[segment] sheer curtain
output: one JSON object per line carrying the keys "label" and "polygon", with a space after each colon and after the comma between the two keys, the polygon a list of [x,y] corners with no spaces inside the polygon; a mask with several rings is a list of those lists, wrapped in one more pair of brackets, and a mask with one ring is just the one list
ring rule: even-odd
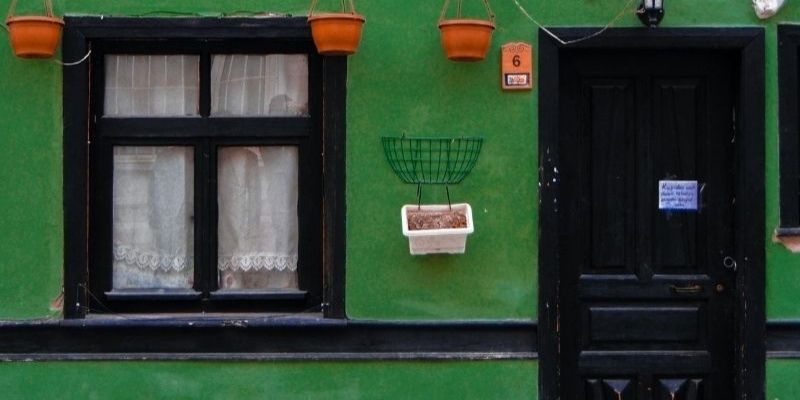
{"label": "sheer curtain", "polygon": [[194,161],[191,147],[157,147],[151,146],[137,147],[119,146],[114,148],[113,201],[113,289],[172,288],[191,288],[193,280],[193,235]]}
{"label": "sheer curtain", "polygon": [[268,289],[297,288],[298,234],[298,220],[297,211],[298,153],[296,147],[285,146],[265,147],[230,147],[221,149],[219,153],[218,176],[219,187],[218,202],[219,209],[218,230],[219,243],[218,255],[219,285],[221,289]]}
{"label": "sheer curtain", "polygon": [[211,83],[212,94],[211,113],[215,116],[299,116],[308,115],[308,79],[307,56],[303,55],[269,54],[271,55],[214,55],[212,60]]}
{"label": "sheer curtain", "polygon": [[192,116],[199,114],[199,57],[188,55],[108,55],[105,59],[106,72],[104,111],[105,116],[126,117],[141,116],[145,117]]}
{"label": "sheer curtain", "polygon": [[[298,288],[298,148],[291,146],[230,146],[219,148],[217,169],[218,177],[218,255],[217,264],[220,290],[262,290]],[[153,288],[192,288],[194,271],[194,163],[192,147],[158,146],[118,146],[114,150],[113,213],[113,285],[114,289]],[[302,116],[308,113],[307,58],[303,55],[215,55],[212,59],[212,116]],[[199,58],[194,56],[111,55],[106,58],[105,114],[116,117],[192,116],[198,114]]]}

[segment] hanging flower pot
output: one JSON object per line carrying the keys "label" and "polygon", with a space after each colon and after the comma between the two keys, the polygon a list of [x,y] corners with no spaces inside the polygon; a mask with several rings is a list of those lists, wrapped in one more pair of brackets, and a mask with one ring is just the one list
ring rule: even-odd
{"label": "hanging flower pot", "polygon": [[447,58],[453,61],[462,61],[471,62],[484,60],[491,45],[492,34],[495,28],[494,19],[488,0],[482,0],[488,14],[489,20],[475,19],[465,19],[461,17],[462,0],[457,0],[456,19],[445,19],[449,4],[449,0],[445,0],[439,22],[442,45]]}
{"label": "hanging flower pot", "polygon": [[364,15],[356,14],[353,0],[348,0],[350,11],[346,10],[345,1],[342,2],[342,12],[338,13],[327,13],[314,15],[314,10],[317,4],[317,0],[313,0],[309,12],[308,22],[311,28],[312,36],[318,52],[323,55],[350,55],[355,53],[360,43],[363,25],[365,21]]}
{"label": "hanging flower pot", "polygon": [[436,254],[440,253],[453,254],[465,254],[467,236],[474,232],[474,228],[471,207],[466,203],[447,205],[406,205],[401,208],[401,213],[403,234],[409,239],[409,250],[411,255]]}
{"label": "hanging flower pot", "polygon": [[16,56],[22,58],[52,58],[60,42],[64,23],[61,18],[55,17],[51,0],[44,0],[45,16],[14,16],[17,0],[12,0],[6,22],[8,28],[12,48]]}

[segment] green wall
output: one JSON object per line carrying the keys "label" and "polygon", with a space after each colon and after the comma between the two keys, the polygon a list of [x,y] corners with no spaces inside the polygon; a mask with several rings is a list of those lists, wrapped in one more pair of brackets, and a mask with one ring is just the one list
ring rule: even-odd
{"label": "green wall", "polygon": [[796,399],[800,390],[800,381],[797,379],[800,374],[800,362],[785,360],[771,360],[767,362],[767,400],[791,400]]}
{"label": "green wall", "polygon": [[[439,47],[436,25],[441,1],[356,0],[359,9],[367,18],[362,47],[350,60],[348,73],[347,212],[347,311],[350,318],[395,320],[420,319],[534,319],[536,315],[537,229],[537,121],[538,92],[504,93],[499,88],[498,46],[509,41],[537,42],[537,28],[521,14],[511,0],[493,2],[498,26],[490,59],[477,65],[446,62]],[[20,397],[55,397],[68,392],[80,398],[144,393],[174,397],[207,389],[223,398],[229,389],[241,394],[269,393],[301,398],[332,393],[313,389],[341,388],[340,397],[404,397],[405,390],[417,390],[422,397],[529,398],[535,391],[536,362],[475,362],[467,363],[292,363],[264,364],[172,363],[79,363],[1,364],[0,385]],[[61,68],[50,61],[22,61],[12,57],[6,40],[0,40],[0,173],[0,226],[6,227],[0,241],[0,319],[53,318],[49,303],[60,294],[62,281]],[[465,183],[450,188],[454,200],[470,202],[475,214],[476,232],[469,239],[466,256],[411,257],[400,231],[399,208],[415,200],[415,188],[401,183],[388,168],[378,141],[381,135],[436,136],[482,135],[487,140],[477,166]],[[663,26],[764,26],[766,30],[766,111],[767,267],[767,302],[770,319],[800,319],[800,304],[794,297],[800,290],[800,257],[771,242],[772,232],[778,223],[777,118],[777,23],[800,21],[800,3],[792,1],[769,22],[759,22],[747,0],[669,0]],[[289,0],[172,0],[146,1],[55,0],[59,13],[100,15],[221,15],[265,11],[305,15],[309,1]],[[602,26],[612,19],[627,0],[519,0],[539,21],[551,26]],[[793,379],[800,371],[800,361],[769,361],[769,396],[791,399]],[[443,188],[425,188],[424,202],[444,202]],[[639,26],[638,20],[628,12],[614,26]],[[466,0],[468,13],[480,15],[479,1]],[[40,2],[32,0],[21,3],[20,11],[34,9]],[[7,6],[9,0],[0,0],[0,10]]]}
{"label": "green wall", "polygon": [[[537,30],[510,1],[494,4],[498,27],[490,60],[475,64],[453,64],[442,57],[435,26],[439,11],[439,2],[420,1],[417,5],[387,0],[358,2],[359,10],[368,17],[361,51],[349,60],[348,115],[347,313],[354,318],[387,319],[535,319],[537,255],[537,92],[505,93],[499,89],[498,47],[505,42],[523,40],[536,44]],[[0,100],[0,148],[6,151],[0,159],[0,225],[11,227],[0,241],[0,268],[6,277],[21,277],[0,280],[0,318],[34,318],[50,316],[49,303],[60,293],[62,261],[60,66],[48,61],[22,61],[10,56],[7,42],[0,39],[0,69],[5,100]],[[483,135],[487,141],[473,175],[452,190],[454,200],[470,202],[475,212],[476,233],[470,237],[466,256],[411,257],[400,231],[399,207],[415,200],[414,186],[402,184],[390,171],[379,146],[380,135]],[[776,22],[800,20],[800,6],[791,2],[769,23],[759,23],[747,1],[707,0],[701,6],[691,0],[671,0],[663,26],[764,26],[767,30],[767,136],[767,199],[768,313],[771,318],[800,318],[800,307],[791,294],[800,289],[800,258],[771,243],[772,231],[778,222]],[[73,14],[140,15],[152,13],[163,15],[220,15],[262,10],[298,15],[306,13],[306,1],[216,1],[120,1],[56,1],[56,10]],[[625,2],[617,0],[567,0],[555,2],[522,1],[538,20],[553,26],[602,26],[611,19]],[[436,186],[425,190],[425,202],[443,202],[445,192]],[[638,21],[628,13],[615,26],[638,26]],[[478,2],[468,2],[470,14],[479,15]],[[22,2],[21,12],[35,7],[33,2]]]}
{"label": "green wall", "polygon": [[[505,93],[499,89],[497,50],[502,43],[519,40],[536,43],[537,30],[510,1],[494,5],[498,23],[493,52],[488,61],[475,64],[453,64],[442,57],[435,26],[440,6],[425,1],[416,6],[387,0],[359,2],[359,10],[368,17],[362,47],[350,61],[348,91],[348,121],[347,310],[353,318],[397,319],[534,318],[536,306],[537,158],[537,92]],[[46,61],[24,61],[10,57],[7,41],[0,41],[0,69],[6,78],[2,80],[6,101],[0,101],[0,146],[7,154],[0,159],[0,223],[13,228],[0,241],[0,266],[7,277],[22,277],[0,281],[0,318],[29,318],[49,316],[49,303],[60,291],[62,250],[60,101],[61,77],[59,65]],[[470,237],[466,256],[410,257],[399,227],[399,206],[414,201],[414,187],[400,183],[383,158],[378,139],[380,135],[482,135],[487,139],[479,162],[469,179],[451,189],[455,200],[471,202],[475,211],[476,233]],[[777,141],[776,22],[800,18],[799,6],[790,2],[780,15],[764,24],[767,30],[767,200],[768,306],[770,318],[800,317],[800,308],[789,294],[800,288],[800,258],[771,243],[771,233],[777,223]],[[297,14],[305,13],[305,1],[266,2],[232,1],[221,6],[215,1],[83,1],[56,2],[57,9],[73,14],[139,15],[156,12],[166,15],[193,13],[208,15],[260,10]],[[747,2],[733,3],[726,0],[706,0],[701,7],[691,0],[670,0],[663,26],[750,26],[759,24]],[[523,1],[538,20],[554,26],[603,25],[615,15],[623,1],[602,0],[557,2]],[[425,201],[443,202],[445,192],[436,186],[425,190]],[[638,20],[627,14],[616,26],[638,26]]]}
{"label": "green wall", "polygon": [[148,363],[132,362],[113,369],[103,362],[55,363],[36,363],[0,364],[0,390],[3,398],[8,400],[27,399],[78,399],[82,400],[107,399],[251,399],[260,398],[274,400],[389,399],[536,399],[536,380],[537,368],[535,362],[521,362],[423,363],[417,362],[376,364],[367,362],[337,363],[254,363],[152,362]]}

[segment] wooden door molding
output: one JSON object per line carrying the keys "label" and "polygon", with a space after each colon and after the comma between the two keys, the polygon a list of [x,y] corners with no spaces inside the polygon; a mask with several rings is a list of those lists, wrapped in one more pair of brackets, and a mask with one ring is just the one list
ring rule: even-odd
{"label": "wooden door molding", "polygon": [[[739,55],[738,98],[735,126],[737,137],[734,151],[736,155],[735,186],[736,209],[733,221],[739,273],[736,277],[736,379],[736,399],[764,399],[765,365],[765,284],[764,225],[764,31],[760,28],[681,28],[670,29],[621,28],[609,30],[599,37],[567,46],[562,45],[543,32],[539,32],[540,95],[539,106],[540,225],[539,248],[539,314],[540,399],[558,399],[560,395],[559,278],[560,258],[559,230],[560,167],[559,134],[559,79],[560,57],[564,51],[599,50],[723,49],[735,51]],[[584,36],[594,29],[553,29],[556,35],[567,40]]]}

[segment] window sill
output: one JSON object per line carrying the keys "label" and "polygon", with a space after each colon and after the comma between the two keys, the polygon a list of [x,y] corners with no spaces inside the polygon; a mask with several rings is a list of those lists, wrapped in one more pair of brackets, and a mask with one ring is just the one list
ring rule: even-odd
{"label": "window sill", "polygon": [[189,289],[154,289],[150,290],[134,289],[122,289],[120,290],[114,290],[104,293],[109,300],[120,301],[136,301],[159,300],[200,300],[202,293]]}
{"label": "window sill", "polygon": [[[161,301],[175,300],[180,301],[194,301],[202,299],[202,293],[191,289],[122,289],[105,292],[107,299],[114,301],[150,301],[154,300]],[[293,290],[274,290],[270,291],[256,290],[221,290],[210,293],[210,300],[227,301],[236,301],[245,300],[256,301],[305,300],[307,295],[307,291],[291,289]]]}
{"label": "window sill", "polygon": [[246,290],[221,290],[210,293],[210,300],[217,300],[230,301],[237,300],[303,300],[306,298],[307,292],[302,290],[280,290],[268,291]]}
{"label": "window sill", "polygon": [[346,320],[324,318],[321,313],[243,313],[239,314],[221,313],[194,313],[188,314],[183,313],[179,314],[133,314],[121,315],[95,314],[87,315],[85,319],[67,319],[58,322],[63,326],[92,327],[102,328],[107,327],[131,327],[172,328],[181,327],[185,328],[270,327],[290,327],[305,328],[347,326]]}

